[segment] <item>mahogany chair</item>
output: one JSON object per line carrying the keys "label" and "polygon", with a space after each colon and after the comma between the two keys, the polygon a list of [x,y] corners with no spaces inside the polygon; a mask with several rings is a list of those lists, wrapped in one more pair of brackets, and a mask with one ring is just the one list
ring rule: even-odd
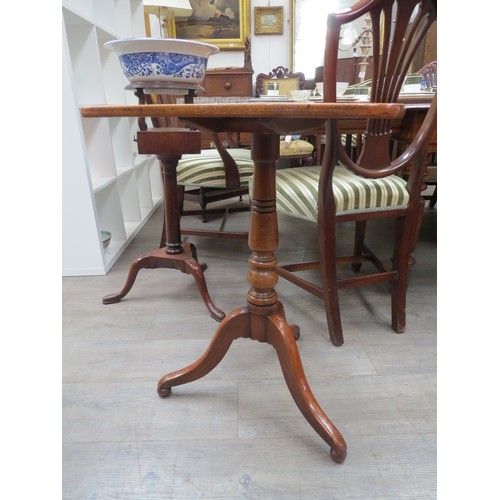
{"label": "mahogany chair", "polygon": [[[283,96],[290,97],[290,90],[305,90],[306,86],[305,75],[301,72],[291,73],[288,68],[279,65],[267,74],[263,73],[258,74],[256,78],[255,88],[257,97],[271,95],[271,89]],[[280,142],[280,158],[288,159],[295,163],[309,165],[313,162],[314,145],[308,141],[301,138],[291,137],[282,138]]]}
{"label": "mahogany chair", "polygon": [[[219,229],[215,230],[181,226],[181,233],[185,235],[192,235],[236,239],[246,239],[249,231],[228,231],[224,229],[228,217],[230,213],[250,210],[248,203],[241,207],[229,207],[207,208],[207,204],[219,201],[233,199],[237,197],[242,201],[242,197],[248,194],[248,182],[253,173],[254,166],[250,149],[241,148],[229,134],[213,134],[212,141],[215,147],[210,149],[204,149],[198,154],[186,154],[179,160],[176,170],[177,175],[179,210],[181,216],[194,215],[202,215],[202,222],[207,222],[207,214],[224,214]],[[153,103],[175,103],[179,97],[167,94],[146,95],[146,102]],[[172,119],[159,117],[151,119],[154,127],[177,127],[181,126],[176,118]],[[186,210],[183,205],[185,200],[200,203],[200,210],[193,209]],[[165,235],[162,235],[161,245],[163,245]]]}
{"label": "mahogany chair", "polygon": [[[342,144],[342,138],[337,120],[332,118],[326,122],[326,145],[321,166],[312,166],[277,170],[277,210],[284,214],[308,220],[318,225],[319,261],[278,266],[279,275],[307,291],[323,299],[331,342],[338,347],[344,342],[339,302],[339,289],[386,282],[390,284],[392,311],[392,328],[399,333],[406,329],[406,291],[408,284],[408,269],[411,247],[420,208],[422,204],[421,189],[424,174],[426,150],[436,127],[437,96],[433,101],[418,132],[410,144],[395,158],[391,157],[391,124],[389,120],[369,119],[366,124],[360,156],[350,158]],[[418,47],[437,15],[437,2],[430,0],[360,0],[347,11],[328,15],[324,71],[324,101],[336,102],[337,64],[339,43],[342,27],[368,14],[372,17],[373,33],[373,78],[370,98],[372,102],[392,103],[397,101],[400,90]],[[381,218],[393,219],[395,223],[393,254],[387,257],[388,264],[374,254],[364,241],[368,221]],[[353,220],[355,227],[353,254],[346,257],[336,255],[336,224]],[[321,286],[305,279],[299,272],[319,268],[321,276]],[[349,264],[354,272],[347,278],[339,279],[336,266]],[[410,162],[413,166],[408,180],[399,175]],[[373,264],[374,272],[367,273],[365,263]]]}

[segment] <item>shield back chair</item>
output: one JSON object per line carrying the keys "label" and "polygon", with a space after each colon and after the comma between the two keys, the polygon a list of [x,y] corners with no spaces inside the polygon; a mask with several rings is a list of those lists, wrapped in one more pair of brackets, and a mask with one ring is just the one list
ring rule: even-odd
{"label": "shield back chair", "polygon": [[[408,269],[412,238],[422,202],[421,191],[426,151],[436,126],[437,98],[436,94],[415,137],[396,158],[391,155],[391,124],[389,120],[371,119],[365,123],[361,152],[357,158],[350,158],[342,144],[342,122],[331,118],[325,124],[326,144],[322,165],[277,170],[277,210],[282,213],[310,221],[318,225],[318,261],[278,266],[279,275],[309,292],[323,299],[331,342],[338,347],[344,343],[339,303],[339,289],[386,282],[390,284],[393,331],[404,332],[406,323],[406,291],[408,284]],[[338,48],[342,27],[366,15],[371,15],[373,28],[373,78],[370,98],[373,103],[397,103],[399,93],[416,51],[437,15],[437,2],[430,0],[360,0],[347,11],[328,15],[324,70],[324,101],[336,102],[336,91]],[[380,260],[365,244],[366,225],[370,219],[390,218],[395,220],[394,246],[389,265]],[[355,225],[354,246],[352,256],[336,256],[336,224],[352,220]],[[319,269],[321,276],[321,286],[301,276],[300,271]],[[352,271],[347,278],[339,279],[336,266],[350,264]],[[413,165],[408,180],[399,175],[409,163]],[[365,262],[373,264],[374,272],[367,275]]]}
{"label": "shield back chair", "polygon": [[[249,210],[249,205],[212,208],[207,208],[207,204],[219,201],[233,199],[237,197],[242,201],[242,197],[248,194],[248,180],[253,174],[254,164],[251,158],[251,150],[238,147],[236,141],[228,134],[214,134],[211,138],[215,148],[204,149],[198,154],[186,154],[179,160],[176,171],[177,175],[179,209],[181,217],[191,215],[202,215],[202,221],[206,223],[208,214],[223,214],[219,230],[181,226],[181,233],[185,235],[205,236],[232,239],[247,239],[249,230],[239,231],[229,231],[224,228],[230,213]],[[169,104],[176,103],[179,96],[167,94],[150,94],[145,96],[148,103]],[[176,118],[168,118],[158,117],[152,119],[153,127],[183,127]],[[184,209],[185,200],[200,203],[200,209]],[[160,245],[164,244],[165,234],[162,234]]]}
{"label": "shield back chair", "polygon": [[[273,95],[273,91],[281,96],[290,97],[290,91],[295,90],[305,90],[306,86],[305,75],[301,72],[290,73],[288,68],[279,65],[268,74],[262,73],[258,74],[256,78],[255,89],[257,97]],[[314,144],[300,137],[292,136],[286,136],[280,142],[280,158],[290,160],[293,165],[311,165],[313,162]]]}

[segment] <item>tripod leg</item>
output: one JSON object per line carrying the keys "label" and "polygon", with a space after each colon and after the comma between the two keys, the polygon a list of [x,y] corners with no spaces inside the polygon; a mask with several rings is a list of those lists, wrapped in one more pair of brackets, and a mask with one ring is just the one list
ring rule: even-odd
{"label": "tripod leg", "polygon": [[124,286],[121,291],[115,294],[111,294],[106,296],[102,299],[103,304],[111,304],[119,302],[123,298],[124,298],[131,289],[140,270],[145,268],[147,269],[151,268],[151,255],[147,255],[141,256],[135,259],[130,267],[126,282]]}
{"label": "tripod leg", "polygon": [[234,339],[250,336],[250,326],[249,313],[247,308],[243,307],[234,311],[225,318],[218,328],[210,344],[204,354],[195,362],[183,369],[173,372],[162,377],[158,383],[157,391],[160,397],[166,397],[171,393],[171,387],[188,383],[203,377],[215,368],[223,358],[227,352]]}
{"label": "tripod leg", "polygon": [[196,259],[191,258],[185,260],[185,269],[186,273],[191,274],[195,280],[203,300],[210,313],[211,317],[217,321],[222,321],[226,314],[215,306],[210,298],[202,267]]}
{"label": "tripod leg", "polygon": [[294,337],[293,330],[279,314],[273,314],[269,318],[273,327],[269,329],[268,340],[276,349],[281,367],[288,387],[295,402],[306,419],[314,429],[330,447],[330,455],[333,461],[341,463],[345,460],[347,447],[343,437],[318,404],[313,395],[304,373],[298,349]]}

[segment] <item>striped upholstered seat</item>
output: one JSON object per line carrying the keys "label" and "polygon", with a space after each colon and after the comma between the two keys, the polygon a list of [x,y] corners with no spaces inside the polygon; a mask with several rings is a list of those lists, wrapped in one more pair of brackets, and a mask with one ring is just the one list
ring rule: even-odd
{"label": "striped upholstered seat", "polygon": [[[380,179],[366,179],[355,174],[338,164],[334,171],[333,178],[334,196],[336,205],[337,215],[405,208],[409,201],[409,196],[406,186],[406,181],[399,176],[393,175]],[[318,190],[320,171],[321,167],[317,166],[278,170],[276,174],[276,194],[277,210],[282,213],[314,222],[318,221]]]}
{"label": "striped upholstered seat", "polygon": [[[177,165],[177,182],[179,185],[203,187],[209,187],[222,188],[226,187],[224,166],[217,149],[205,149],[200,154],[184,155]],[[240,176],[240,186],[247,186],[249,178],[253,175],[254,164],[251,158],[251,151],[241,148],[230,148],[226,150],[234,159],[238,167]]]}

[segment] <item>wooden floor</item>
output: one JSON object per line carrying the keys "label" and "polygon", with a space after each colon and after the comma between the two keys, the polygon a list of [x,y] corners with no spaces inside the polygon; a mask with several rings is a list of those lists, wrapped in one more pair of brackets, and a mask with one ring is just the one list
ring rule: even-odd
{"label": "wooden floor", "polygon": [[[132,291],[121,303],[103,306],[101,296],[121,290],[132,259],[157,247],[163,215],[159,209],[106,276],[63,278],[63,499],[69,499],[285,499],[436,499],[436,209],[426,209],[421,237],[409,279],[406,333],[397,335],[390,329],[390,298],[386,285],[341,292],[345,345],[337,349],[330,344],[321,300],[281,280],[276,286],[290,322],[301,325],[299,347],[305,372],[316,399],[346,439],[349,454],[341,466],[331,461],[328,447],[302,417],[287,389],[273,347],[244,339],[235,342],[220,365],[204,379],[174,389],[170,398],[162,399],[156,395],[156,383],[162,375],[189,365],[203,353],[217,326],[205,309],[192,278],[175,270],[141,270]],[[191,237],[197,248],[200,261],[209,264],[205,274],[214,303],[227,313],[245,303],[248,249],[246,242]],[[280,263],[315,257],[315,225],[280,215],[280,248],[277,253]],[[379,223],[368,228],[372,248],[389,248],[390,225]],[[350,246],[351,225],[341,230],[342,245]],[[245,224],[246,214],[237,214],[231,222]]]}

